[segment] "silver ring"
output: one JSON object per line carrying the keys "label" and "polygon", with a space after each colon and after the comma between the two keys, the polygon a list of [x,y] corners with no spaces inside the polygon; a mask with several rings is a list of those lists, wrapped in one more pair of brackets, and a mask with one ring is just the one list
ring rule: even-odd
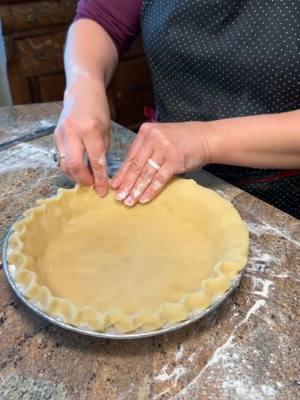
{"label": "silver ring", "polygon": [[55,152],[53,155],[53,159],[55,163],[56,161],[57,165],[58,167],[60,164],[60,160],[66,157],[64,156],[66,155],[60,155],[59,153]]}
{"label": "silver ring", "polygon": [[152,158],[149,158],[147,162],[151,167],[158,171],[159,170],[161,166],[156,163]]}

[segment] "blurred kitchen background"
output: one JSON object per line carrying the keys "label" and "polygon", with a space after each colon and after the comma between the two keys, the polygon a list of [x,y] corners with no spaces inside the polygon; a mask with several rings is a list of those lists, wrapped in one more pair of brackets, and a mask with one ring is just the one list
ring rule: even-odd
{"label": "blurred kitchen background", "polygon": [[[67,30],[75,14],[77,0],[14,0],[8,1],[0,0],[0,21],[2,28],[0,40],[0,105],[22,104],[57,101],[62,100],[65,84],[63,65],[63,53]],[[153,93],[149,69],[143,51],[141,40],[139,38],[122,58],[109,88],[108,93],[112,119],[121,124],[131,129],[136,129],[145,120],[144,111],[145,106],[154,106]]]}

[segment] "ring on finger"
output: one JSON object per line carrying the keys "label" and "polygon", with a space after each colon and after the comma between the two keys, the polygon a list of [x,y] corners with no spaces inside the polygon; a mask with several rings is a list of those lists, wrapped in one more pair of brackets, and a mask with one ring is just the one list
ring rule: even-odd
{"label": "ring on finger", "polygon": [[136,200],[140,199],[139,198],[148,187],[151,183],[151,181],[153,185],[153,178],[157,175],[158,171],[163,163],[165,158],[163,154],[159,152],[155,152],[154,155],[147,160],[141,173],[132,191],[132,197]]}
{"label": "ring on finger", "polygon": [[60,154],[57,152],[56,151],[53,155],[53,156],[54,163],[55,161],[58,167],[60,166],[60,161],[65,158],[65,155],[64,154]]}
{"label": "ring on finger", "polygon": [[147,162],[151,167],[157,171],[162,167],[156,163],[152,158],[149,158],[147,161]]}
{"label": "ring on finger", "polygon": [[[161,155],[157,154],[155,158],[158,162],[155,161],[151,158],[149,159],[145,165],[143,170],[134,187],[132,191],[132,194],[135,199],[139,198],[147,187],[150,185],[153,179],[156,175],[159,169],[161,168],[158,163],[162,164],[163,162],[163,158]],[[155,167],[156,168],[153,167],[152,162],[154,163]],[[150,163],[148,161],[151,160]]]}

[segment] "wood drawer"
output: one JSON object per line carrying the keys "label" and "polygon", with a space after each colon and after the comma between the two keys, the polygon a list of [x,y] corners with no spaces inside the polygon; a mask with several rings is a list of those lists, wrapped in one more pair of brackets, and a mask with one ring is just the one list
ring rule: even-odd
{"label": "wood drawer", "polygon": [[[14,4],[0,5],[0,16],[5,34],[29,30],[34,30],[51,26],[66,24],[69,24],[75,14],[77,0],[58,0],[54,1],[48,1],[30,2]],[[6,3],[12,3],[7,1],[6,1]]]}
{"label": "wood drawer", "polygon": [[63,71],[63,51],[66,38],[66,32],[58,32],[54,33],[17,40],[14,42],[14,58],[17,63],[19,71],[23,77],[37,76],[37,75],[54,73]]}
{"label": "wood drawer", "polygon": [[64,73],[58,73],[44,76],[40,76],[38,79],[40,91],[40,102],[47,102],[56,101],[62,99],[63,97],[65,86],[65,77]]}
{"label": "wood drawer", "polygon": [[119,65],[117,69],[110,87],[112,92],[114,106],[114,110],[118,122],[126,126],[132,126],[141,122],[144,121],[144,106],[153,106],[154,100],[150,72],[145,57],[140,57],[128,60],[125,60]]}
{"label": "wood drawer", "polygon": [[143,45],[141,37],[139,37],[139,38],[135,40],[127,51],[122,55],[121,60],[121,61],[126,59],[133,58],[137,57],[144,56],[144,52]]}

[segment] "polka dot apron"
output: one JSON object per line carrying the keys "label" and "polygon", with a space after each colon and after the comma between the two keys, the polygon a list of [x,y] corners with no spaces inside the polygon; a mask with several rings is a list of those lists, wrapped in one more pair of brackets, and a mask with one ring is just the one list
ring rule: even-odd
{"label": "polka dot apron", "polygon": [[[144,46],[151,70],[155,90],[157,118],[163,122],[197,120],[206,121],[239,116],[284,112],[300,108],[300,2],[291,0],[143,0],[141,21]],[[287,212],[300,219],[300,171],[286,171],[259,169],[218,165],[208,165],[207,170]]]}

